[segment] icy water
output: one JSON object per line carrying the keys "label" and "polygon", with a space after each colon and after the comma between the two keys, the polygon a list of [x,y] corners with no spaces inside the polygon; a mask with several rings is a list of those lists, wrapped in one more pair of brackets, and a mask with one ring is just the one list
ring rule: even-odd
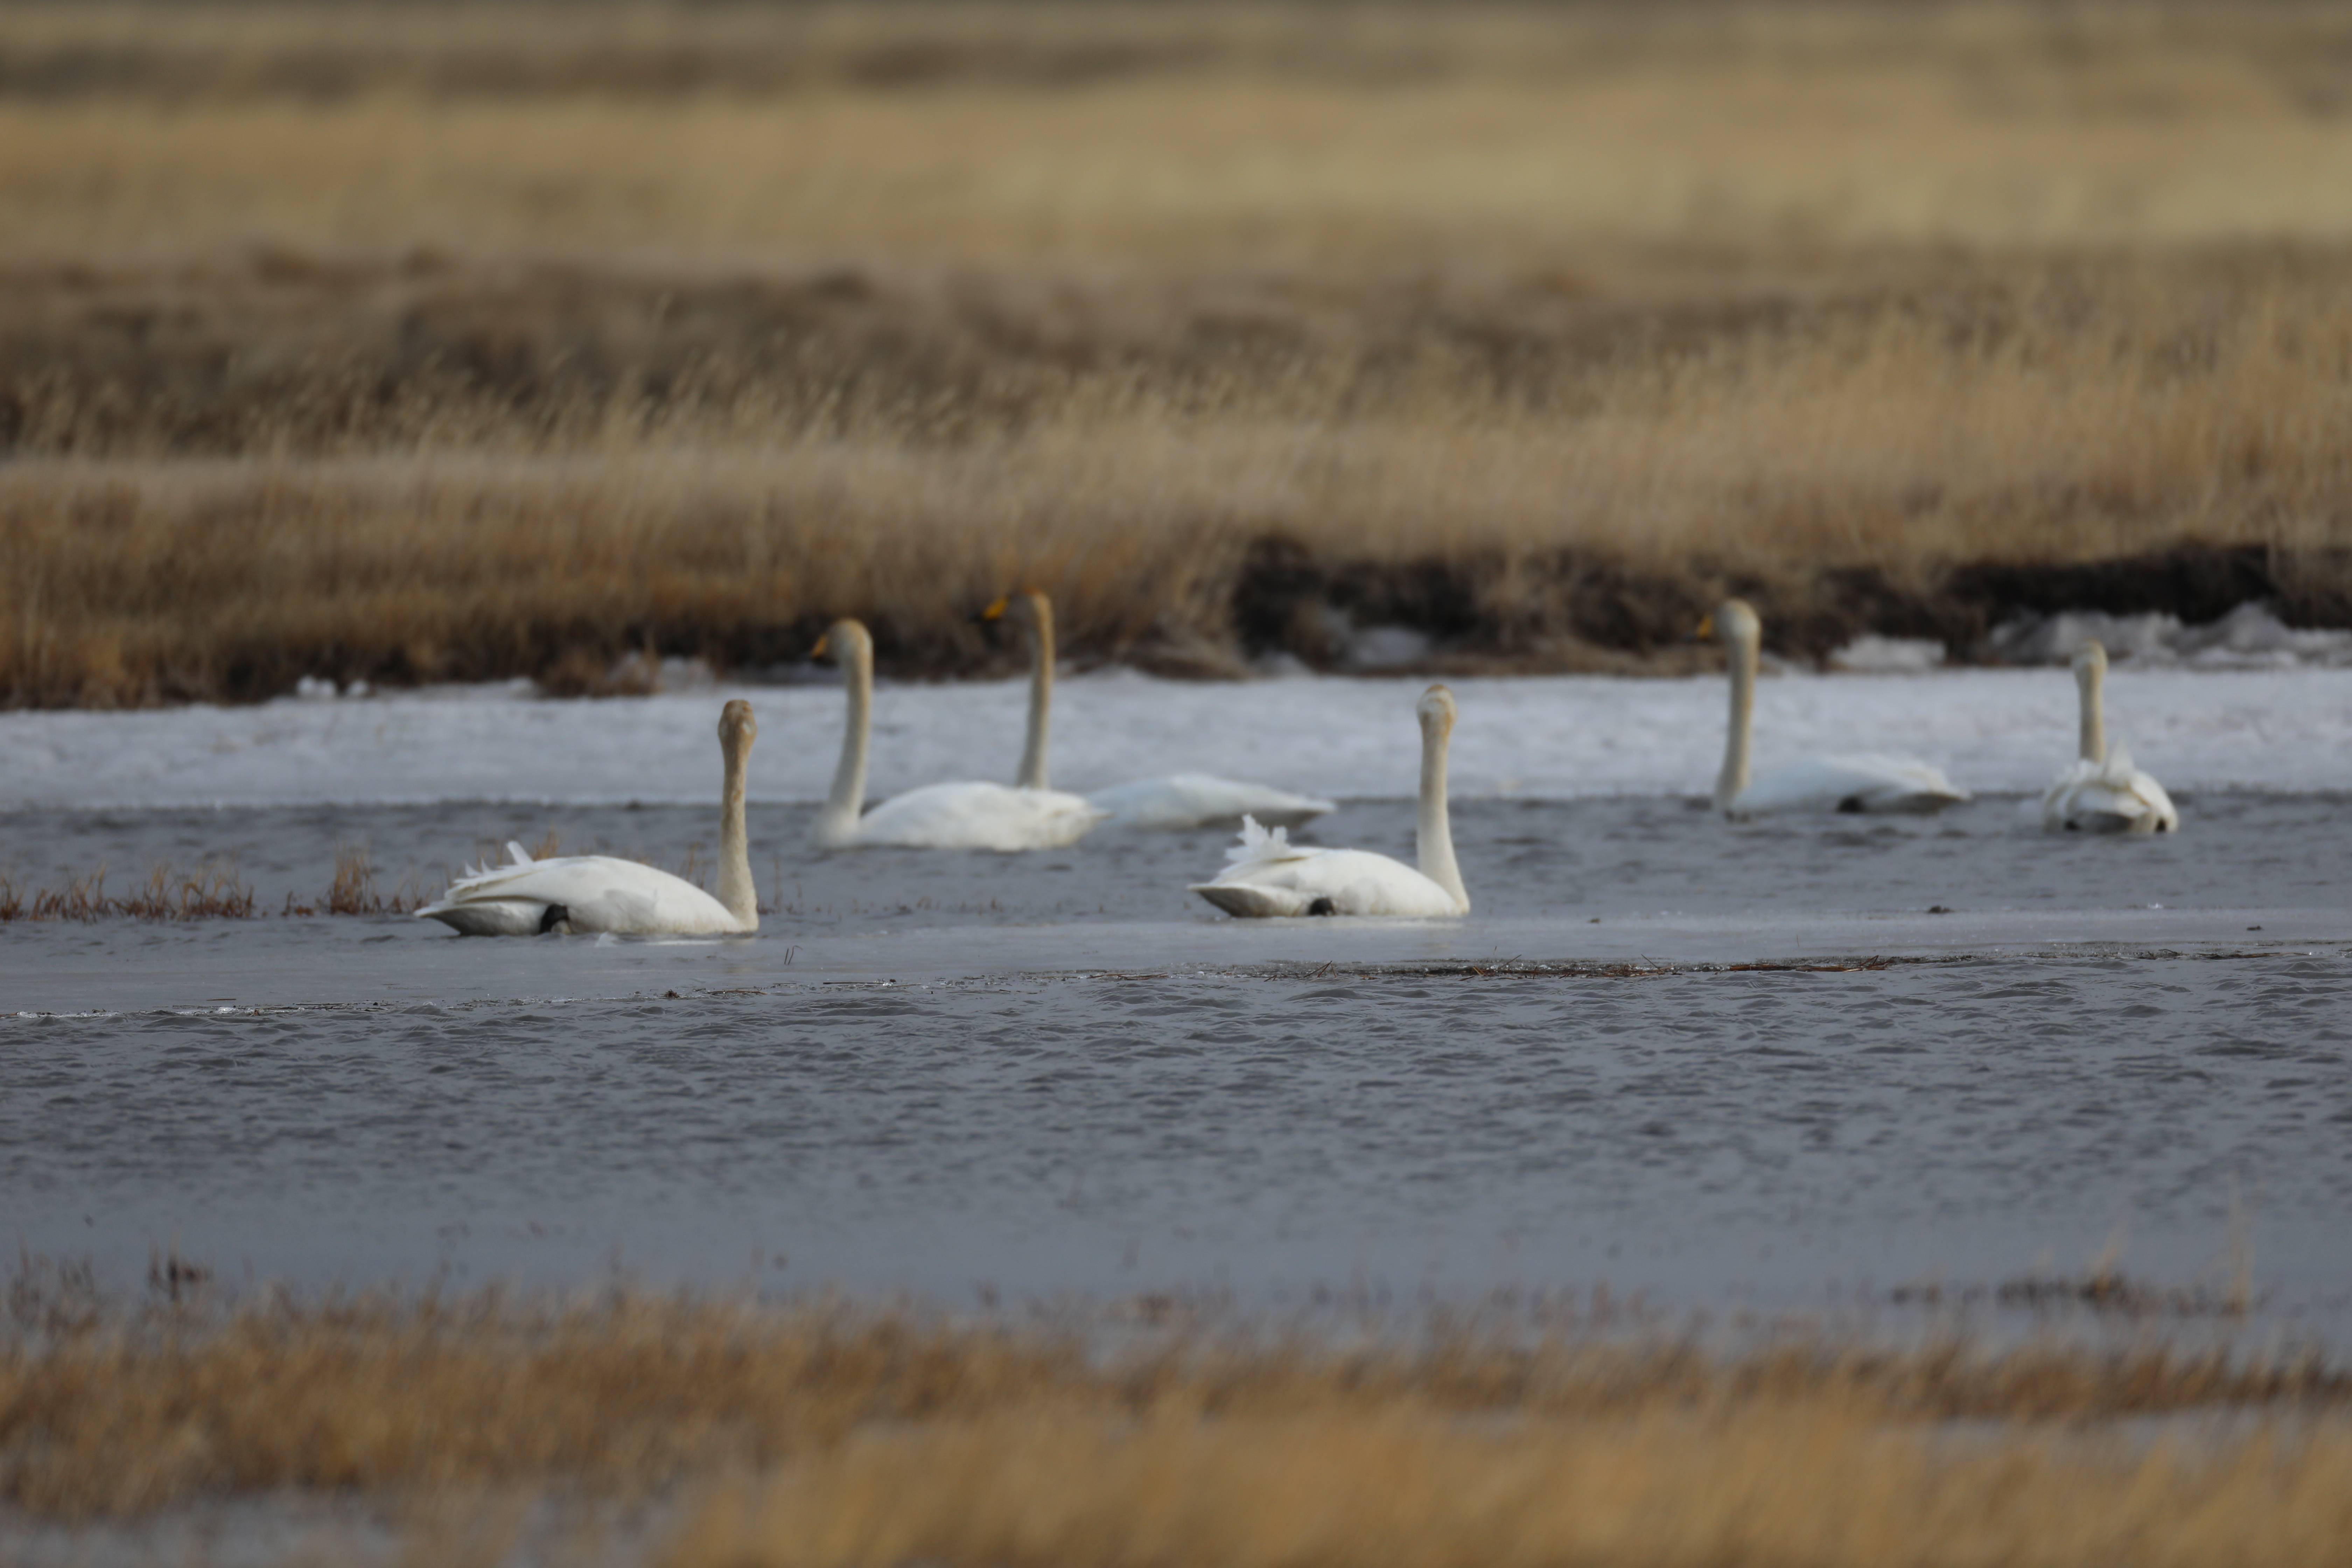
{"label": "icy water", "polygon": [[[2082,1268],[2110,1245],[2144,1279],[2218,1288],[2247,1255],[2275,1319],[2337,1336],[2352,1320],[2351,847],[2341,797],[2218,795],[2186,799],[2189,831],[2157,842],[2045,837],[2010,799],[1984,800],[1930,823],[1821,819],[1732,829],[1681,800],[1465,801],[1455,825],[1478,911],[1466,922],[1225,922],[1182,891],[1221,862],[1222,837],[1101,834],[1063,855],[814,854],[803,847],[805,807],[754,807],[751,826],[769,915],[759,939],[720,942],[463,942],[414,919],[353,918],[8,927],[0,939],[0,1240],[136,1279],[154,1247],[173,1247],[236,1279],[583,1282],[619,1269],[656,1280],[914,1292],[946,1301],[1202,1291],[1255,1303],[1607,1287],[1675,1308],[1864,1302],[1927,1279],[1961,1287]],[[21,881],[232,854],[266,910],[324,895],[337,845],[366,844],[388,890],[512,836],[686,864],[711,831],[708,809],[460,805],[0,816],[6,866]],[[1349,804],[1317,837],[1410,855],[1408,805]]]}

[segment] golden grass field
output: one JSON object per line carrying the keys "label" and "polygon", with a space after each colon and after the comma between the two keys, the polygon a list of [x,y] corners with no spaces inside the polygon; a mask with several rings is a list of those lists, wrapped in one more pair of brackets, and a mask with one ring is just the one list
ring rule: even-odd
{"label": "golden grass field", "polygon": [[623,655],[652,648],[738,668],[796,659],[830,616],[866,616],[890,668],[937,675],[986,668],[963,616],[1013,584],[1055,592],[1075,656],[1213,676],[1276,647],[1328,664],[1327,606],[1436,632],[1444,668],[1671,668],[1699,609],[1729,586],[1762,600],[1778,647],[1815,655],[1861,630],[1941,637],[1963,657],[2000,617],[2074,603],[2209,616],[2263,595],[2303,622],[2352,621],[2352,18],[2332,6],[2115,1],[2053,11],[2005,5],[1182,6],[21,5],[0,20],[0,684],[8,703],[114,705],[272,695],[307,673],[383,682],[531,674],[557,691],[602,690]]}
{"label": "golden grass field", "polygon": [[1347,1350],[1323,1335],[1210,1328],[1160,1302],[1121,1326],[1022,1326],[840,1305],[643,1296],[286,1299],[216,1304],[205,1273],[172,1258],[144,1308],[100,1301],[73,1271],[29,1264],[14,1279],[0,1359],[0,1500],[21,1519],[93,1524],[237,1497],[330,1497],[404,1518],[472,1521],[468,1560],[496,1561],[528,1498],[598,1499],[652,1506],[651,1560],[672,1564],[1534,1563],[1811,1564],[2331,1564],[2352,1544],[2352,1383],[2317,1359],[2052,1340],[1995,1350],[1951,1339],[1885,1349],[1824,1334],[1769,1335],[1736,1351],[1625,1327],[1601,1300],[1559,1299],[1507,1328],[1469,1316],[1415,1338],[1374,1338]]}

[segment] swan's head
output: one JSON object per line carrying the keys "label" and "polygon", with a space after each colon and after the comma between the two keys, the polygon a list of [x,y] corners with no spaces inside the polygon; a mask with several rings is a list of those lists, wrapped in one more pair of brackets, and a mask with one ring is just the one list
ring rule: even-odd
{"label": "swan's head", "polygon": [[1457,717],[1456,700],[1450,689],[1443,684],[1433,684],[1425,691],[1417,704],[1416,713],[1424,733],[1443,737],[1450,734]]}
{"label": "swan's head", "polygon": [[1029,625],[1041,627],[1051,625],[1052,613],[1049,598],[1041,590],[1029,589],[1012,595],[1000,596],[981,612],[977,618],[983,623],[992,623],[1008,618],[1016,618],[1016,612],[1026,614]]}
{"label": "swan's head", "polygon": [[1700,637],[1715,637],[1727,647],[1758,644],[1760,640],[1760,619],[1753,608],[1744,600],[1734,598],[1726,601],[1700,623],[1697,634]]}
{"label": "swan's head", "polygon": [[2106,671],[2108,661],[2107,655],[2102,644],[2095,639],[2085,642],[2074,656],[2072,666],[2078,681],[2086,683],[2103,677]]}
{"label": "swan's head", "polygon": [[853,618],[844,618],[834,623],[817,640],[811,649],[810,658],[814,660],[828,660],[844,668],[852,668],[861,664],[871,665],[872,638],[862,623]]}
{"label": "swan's head", "polygon": [[757,723],[751,706],[748,701],[739,699],[729,700],[722,709],[718,726],[718,734],[724,748],[748,750],[757,737]]}

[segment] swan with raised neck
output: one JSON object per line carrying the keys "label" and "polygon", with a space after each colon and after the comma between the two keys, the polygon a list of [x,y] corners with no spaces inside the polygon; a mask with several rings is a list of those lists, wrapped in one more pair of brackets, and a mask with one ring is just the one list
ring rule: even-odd
{"label": "swan with raised neck", "polygon": [[509,864],[487,869],[477,868],[454,881],[446,895],[417,912],[467,935],[531,935],[555,932],[646,935],[721,935],[756,932],[760,919],[750,864],[745,816],[748,758],[758,731],[750,704],[738,699],[725,703],[717,728],[723,760],[717,897],[680,877],[635,861],[600,855],[534,858],[518,844],[509,844]]}
{"label": "swan with raised neck", "polygon": [[[872,639],[861,623],[845,618],[834,624],[819,640],[814,654],[831,653],[845,672],[846,709],[844,739],[831,792],[812,829],[818,845],[832,848],[879,847],[1012,852],[1069,847],[1107,816],[1079,796],[1041,786],[1010,786],[984,781],[947,782],[919,786],[864,810],[873,705]],[[1042,770],[1043,730],[1033,726]]]}
{"label": "swan with raised neck", "polygon": [[1026,635],[1031,663],[1029,700],[1024,749],[1016,779],[1017,787],[1042,790],[1050,789],[1048,759],[1052,699],[1056,655],[1054,615],[1049,598],[1034,589],[999,598],[981,613],[982,620],[991,622],[1012,616],[1022,623]]}
{"label": "swan with raised neck", "polygon": [[1291,845],[1284,828],[1267,829],[1245,816],[1239,845],[1227,852],[1228,867],[1217,879],[1190,888],[1217,908],[1243,919],[1334,915],[1431,918],[1465,915],[1471,906],[1452,845],[1447,792],[1447,753],[1458,710],[1453,694],[1442,685],[1433,685],[1416,704],[1422,751],[1416,830],[1416,868],[1371,851]]}
{"label": "swan with raised neck", "polygon": [[2090,639],[2078,649],[2072,661],[2079,700],[2078,759],[2102,764],[2107,758],[2107,748],[2104,721],[2103,688],[2109,660],[2102,643]]}
{"label": "swan with raised neck", "polygon": [[1751,770],[1756,683],[1760,659],[1760,618],[1744,600],[1727,599],[1699,626],[1699,635],[1718,637],[1726,651],[1730,698],[1724,757],[1713,795],[1715,807],[1727,816],[1740,818],[1777,812],[1929,813],[1970,798],[1933,765],[1913,758],[1871,752],[1808,757],[1783,763],[1759,777]]}

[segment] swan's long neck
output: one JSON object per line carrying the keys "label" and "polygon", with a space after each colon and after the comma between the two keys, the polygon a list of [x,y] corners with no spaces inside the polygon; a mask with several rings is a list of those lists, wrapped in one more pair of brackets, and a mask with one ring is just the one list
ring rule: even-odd
{"label": "swan's long neck", "polygon": [[746,822],[747,746],[740,735],[725,742],[721,821],[719,833],[718,899],[744,931],[755,931],[759,923],[755,887],[750,864]]}
{"label": "swan's long neck", "polygon": [[1048,789],[1048,756],[1051,701],[1055,656],[1055,633],[1050,605],[1041,594],[1030,597],[1029,636],[1032,662],[1030,691],[1024,747],[1016,783],[1022,788],[1042,790]]}
{"label": "swan's long neck", "polygon": [[1754,640],[1738,637],[1731,641],[1728,664],[1730,701],[1725,755],[1713,802],[1718,810],[1727,810],[1750,783],[1750,752],[1758,651]]}
{"label": "swan's long neck", "polygon": [[2103,704],[2103,672],[2097,663],[2086,661],[2077,671],[2080,704],[2079,756],[2083,761],[2104,763],[2106,756]]}
{"label": "swan's long neck", "polygon": [[845,675],[846,711],[843,744],[829,797],[815,830],[819,840],[830,843],[843,842],[856,829],[866,793],[872,696],[872,658],[870,647],[859,640],[841,650]]}
{"label": "swan's long neck", "polygon": [[1451,726],[1441,723],[1424,724],[1417,824],[1417,857],[1419,871],[1452,896],[1460,912],[1467,913],[1470,901],[1458,868],[1450,827],[1447,774],[1447,749]]}

